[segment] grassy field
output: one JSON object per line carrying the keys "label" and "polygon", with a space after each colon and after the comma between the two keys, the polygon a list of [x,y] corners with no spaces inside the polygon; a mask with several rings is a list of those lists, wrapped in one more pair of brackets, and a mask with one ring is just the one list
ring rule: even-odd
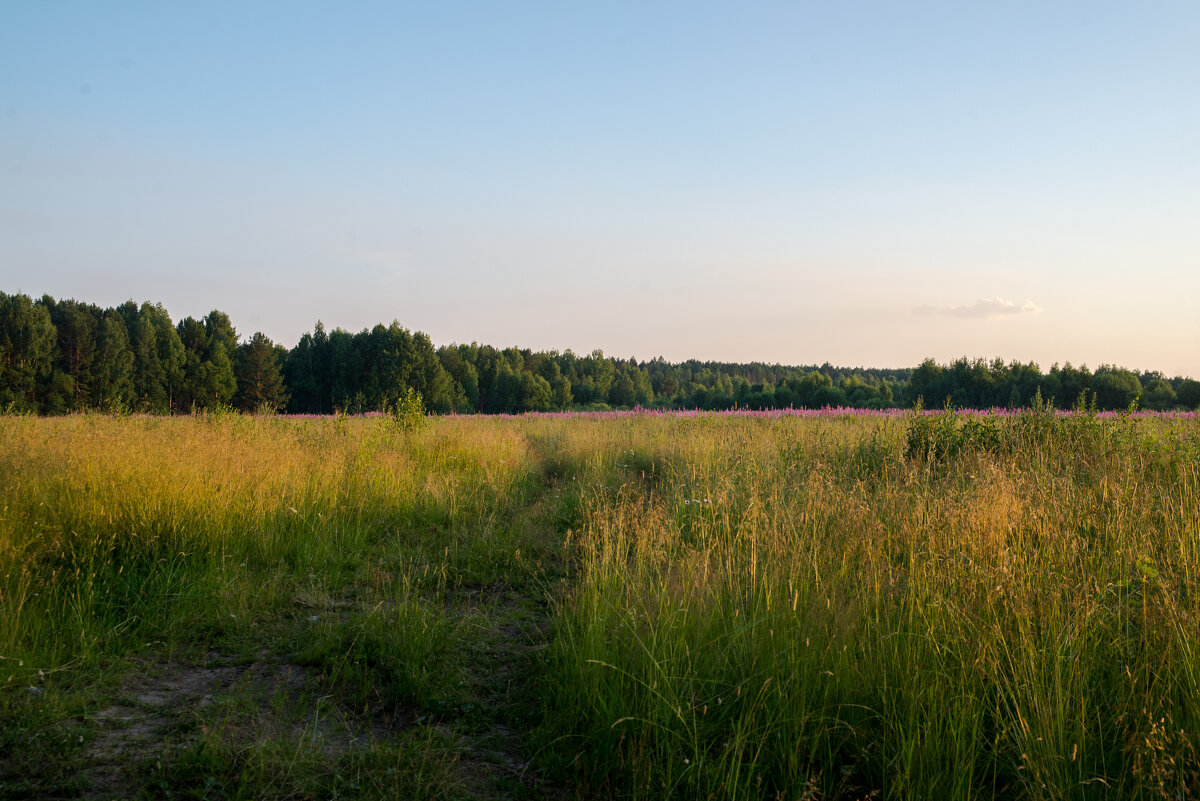
{"label": "grassy field", "polygon": [[413,429],[385,417],[0,417],[0,798],[744,798],[748,799],[1189,798],[1200,790],[1200,424],[1194,416],[1064,415],[1041,410],[1009,415],[646,414],[434,419]]}

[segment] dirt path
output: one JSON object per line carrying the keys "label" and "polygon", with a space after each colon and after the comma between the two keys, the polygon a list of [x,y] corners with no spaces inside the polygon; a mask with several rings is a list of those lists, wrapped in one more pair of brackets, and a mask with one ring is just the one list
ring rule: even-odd
{"label": "dirt path", "polygon": [[[542,720],[541,689],[552,632],[552,598],[566,575],[562,539],[554,517],[558,477],[546,474],[500,525],[520,547],[487,562],[490,583],[474,585],[451,569],[443,585],[416,588],[416,603],[455,631],[455,689],[432,700],[394,694],[381,703],[371,695],[370,673],[352,674],[373,657],[354,653],[355,640],[370,621],[402,602],[362,591],[349,572],[309,578],[313,591],[298,576],[290,605],[255,608],[254,626],[234,635],[218,627],[185,633],[173,643],[132,651],[78,678],[55,710],[38,708],[42,690],[23,701],[29,731],[63,732],[55,761],[0,755],[0,798],[297,798],[453,798],[507,801],[566,798],[571,792],[542,775],[534,755],[534,733]],[[374,562],[412,564],[406,551],[372,554]],[[313,647],[324,635],[328,648],[314,656]]]}
{"label": "dirt path", "polygon": [[[459,621],[467,631],[463,703],[436,715],[403,708],[388,716],[367,715],[334,701],[334,690],[312,669],[264,648],[247,660],[212,651],[201,654],[137,658],[105,701],[79,721],[91,733],[77,763],[76,783],[86,800],[129,797],[146,790],[147,779],[166,795],[216,799],[229,797],[230,779],[220,777],[220,763],[249,756],[268,742],[295,749],[295,761],[311,763],[316,754],[333,769],[359,752],[407,738],[410,757],[440,761],[430,793],[415,796],[491,799],[555,799],[566,794],[543,777],[532,762],[530,735],[540,720],[538,685],[550,634],[549,599],[537,581],[460,588],[448,596],[444,614]],[[205,748],[215,764],[205,763]]]}
{"label": "dirt path", "polygon": [[477,608],[483,614],[475,619],[477,638],[470,658],[469,693],[476,700],[455,723],[460,727],[465,748],[459,772],[472,797],[500,799],[556,798],[562,792],[550,785],[531,762],[530,734],[541,719],[537,685],[542,672],[541,660],[548,645],[550,627],[545,598],[515,588],[500,586],[485,590]]}

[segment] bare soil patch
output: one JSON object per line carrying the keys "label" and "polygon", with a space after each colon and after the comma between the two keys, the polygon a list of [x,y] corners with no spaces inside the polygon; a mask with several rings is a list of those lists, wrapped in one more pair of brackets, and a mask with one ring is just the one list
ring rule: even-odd
{"label": "bare soil patch", "polygon": [[309,669],[261,652],[252,662],[239,664],[214,651],[197,660],[139,661],[112,697],[113,702],[84,717],[92,735],[85,749],[89,792],[84,797],[98,799],[133,790],[145,777],[146,767],[169,759],[172,753],[189,747],[215,727],[224,741],[234,745],[266,741],[299,742],[333,759],[354,748],[361,747],[413,725],[414,715],[402,710],[391,716],[363,720],[348,713],[321,692],[320,683]]}

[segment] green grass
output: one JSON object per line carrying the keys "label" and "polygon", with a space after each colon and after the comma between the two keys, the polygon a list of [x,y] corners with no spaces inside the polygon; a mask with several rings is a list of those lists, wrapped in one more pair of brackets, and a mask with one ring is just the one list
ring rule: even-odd
{"label": "green grass", "polygon": [[227,415],[187,418],[0,418],[0,798],[131,796],[201,798],[1188,798],[1200,788],[1200,593],[1200,428],[1189,418],[1068,416],[1038,410],[1014,416],[794,417],[443,418],[406,428],[385,417],[308,419]]}
{"label": "green grass", "polygon": [[876,420],[658,420],[642,423],[639,473],[653,464],[653,481],[631,476],[620,451],[581,481],[591,488],[583,523],[574,535],[579,577],[556,607],[551,712],[546,731],[568,775],[583,775],[602,794],[644,797],[1128,798],[1185,797],[1197,788],[1200,699],[1195,694],[1200,440],[1195,421],[1059,418],[1034,412],[1019,417]]}
{"label": "green grass", "polygon": [[[71,796],[89,785],[100,741],[117,775],[105,779],[115,788],[141,787],[150,795],[208,786],[211,797],[329,797],[335,791],[324,778],[369,773],[387,756],[400,786],[414,786],[413,798],[467,792],[458,764],[472,758],[472,746],[455,735],[481,690],[467,659],[480,613],[471,593],[490,584],[512,587],[523,596],[536,592],[553,558],[529,511],[542,491],[541,475],[519,431],[444,421],[436,430],[403,430],[386,419],[299,420],[229,416],[209,418],[2,418],[0,444],[0,652],[4,686],[0,700],[6,733],[0,744],[0,797]],[[323,733],[306,748],[295,727],[278,724],[286,708],[243,716],[237,726],[217,726],[190,707],[234,695],[251,665],[300,671],[305,701],[373,733],[368,739]],[[178,686],[162,686],[188,703],[128,712],[120,704],[122,693],[136,696],[142,671],[165,668]],[[386,784],[365,784],[355,793],[391,797]],[[68,725],[80,730],[73,740],[59,742],[54,732]],[[295,751],[294,766],[280,776],[278,760]]]}

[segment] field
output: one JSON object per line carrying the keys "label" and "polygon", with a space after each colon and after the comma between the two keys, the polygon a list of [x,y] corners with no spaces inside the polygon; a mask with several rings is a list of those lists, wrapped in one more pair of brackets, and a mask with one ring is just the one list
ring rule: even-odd
{"label": "field", "polygon": [[1200,792],[1200,429],[1195,415],[1104,415],[1036,410],[1007,414],[618,414],[435,418],[413,426],[382,416],[307,418],[218,414],[189,417],[0,417],[0,798],[714,798],[743,799],[1189,798]]}

